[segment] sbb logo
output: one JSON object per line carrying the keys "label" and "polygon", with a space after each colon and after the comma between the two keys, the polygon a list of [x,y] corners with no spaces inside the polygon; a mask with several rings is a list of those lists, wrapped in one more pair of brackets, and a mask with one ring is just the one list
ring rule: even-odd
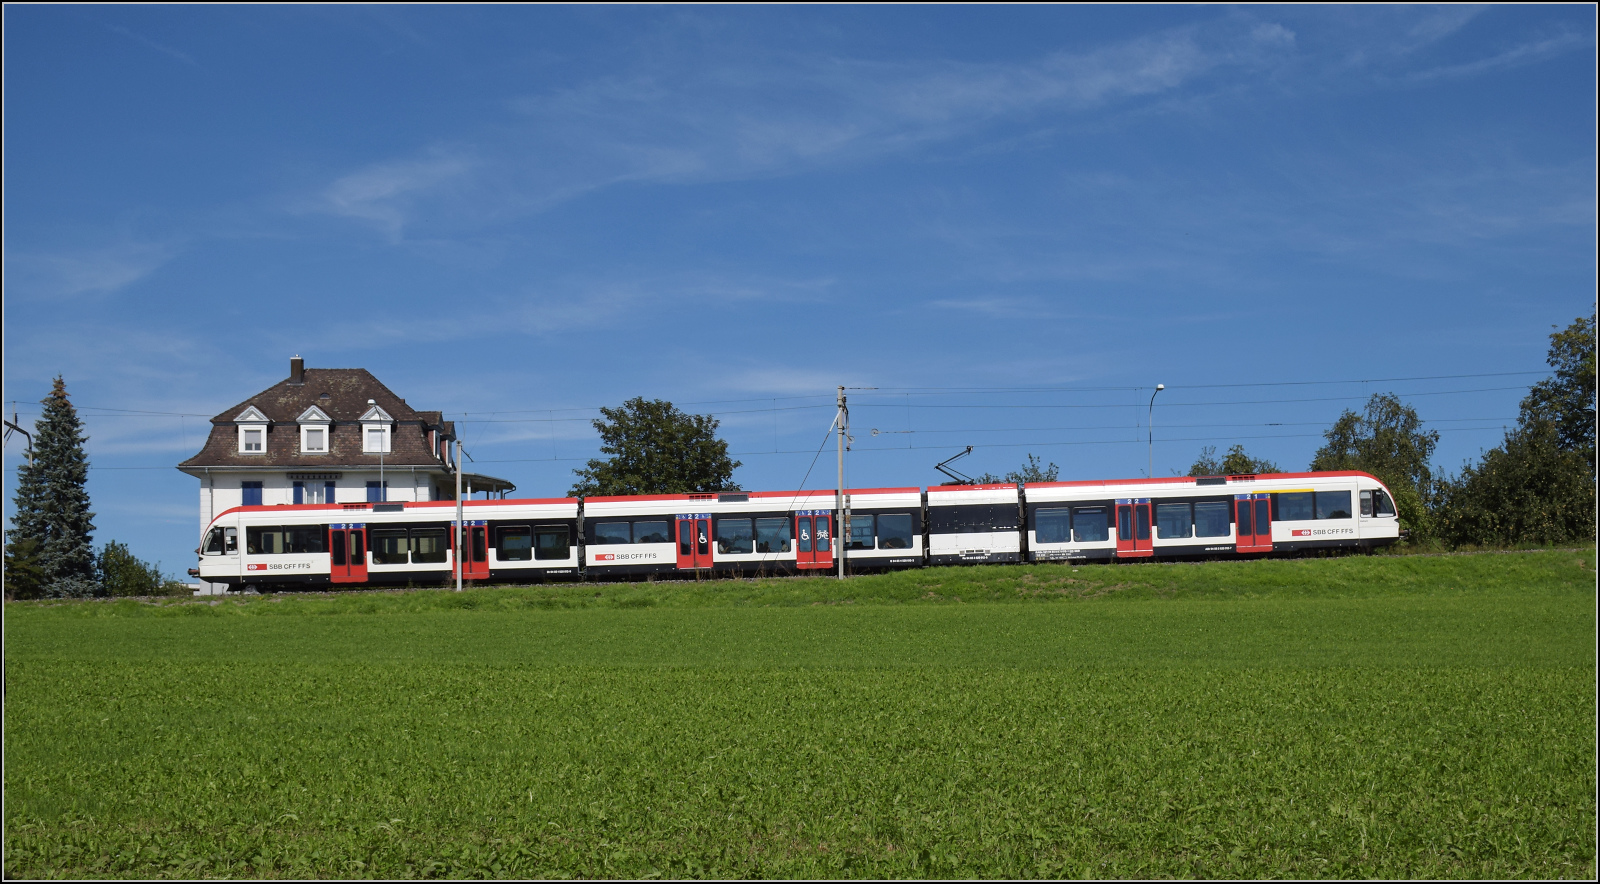
{"label": "sbb logo", "polygon": [[1312,531],[1309,529],[1296,529],[1292,531],[1292,536],[1299,537],[1308,537],[1312,535]]}
{"label": "sbb logo", "polygon": [[247,564],[247,570],[252,571],[263,571],[268,570],[268,565],[264,564]]}
{"label": "sbb logo", "polygon": [[615,554],[596,554],[596,561],[613,561],[615,558]]}

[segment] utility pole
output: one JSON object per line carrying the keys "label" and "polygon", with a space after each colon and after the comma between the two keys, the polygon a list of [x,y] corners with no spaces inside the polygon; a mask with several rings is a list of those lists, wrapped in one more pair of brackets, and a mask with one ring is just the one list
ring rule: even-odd
{"label": "utility pole", "polygon": [[845,547],[840,538],[848,535],[848,513],[846,506],[844,471],[844,456],[848,430],[848,413],[844,386],[840,385],[837,389],[837,400],[838,414],[836,422],[838,430],[838,487],[836,503],[836,522],[832,540],[835,557],[838,565],[838,579],[843,580],[845,576]]}
{"label": "utility pole", "polygon": [[465,546],[465,533],[463,524],[462,480],[461,443],[459,437],[455,442],[455,465],[456,534],[455,553],[453,557],[456,587],[455,591],[459,592],[463,591],[462,556]]}

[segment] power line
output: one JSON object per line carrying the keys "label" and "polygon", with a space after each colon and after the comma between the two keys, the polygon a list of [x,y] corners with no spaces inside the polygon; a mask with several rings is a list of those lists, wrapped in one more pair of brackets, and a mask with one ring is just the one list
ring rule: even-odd
{"label": "power line", "polygon": [[[1067,408],[1078,409],[1139,408],[1139,403],[1126,404],[964,404],[960,405],[930,404],[911,405],[910,408],[931,409],[1036,409]],[[1365,396],[1341,396],[1286,399],[1195,402],[1164,402],[1163,408],[1231,405],[1275,404],[1313,402],[1351,401],[1369,398]],[[1518,386],[1393,394],[1397,398],[1527,389],[1527,384]],[[903,403],[860,403],[860,407],[895,408],[908,407]]]}

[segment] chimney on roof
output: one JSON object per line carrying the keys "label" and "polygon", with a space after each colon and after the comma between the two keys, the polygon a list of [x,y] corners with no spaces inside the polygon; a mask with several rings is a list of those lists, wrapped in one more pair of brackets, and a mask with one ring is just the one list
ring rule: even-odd
{"label": "chimney on roof", "polygon": [[290,362],[290,372],[289,383],[292,385],[304,385],[304,361],[299,355],[295,355]]}

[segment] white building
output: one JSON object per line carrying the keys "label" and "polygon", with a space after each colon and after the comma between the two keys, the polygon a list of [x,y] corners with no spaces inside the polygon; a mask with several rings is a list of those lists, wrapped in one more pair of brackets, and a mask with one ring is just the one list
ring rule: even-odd
{"label": "white building", "polygon": [[[215,515],[235,506],[442,500],[454,499],[453,422],[442,420],[442,411],[415,411],[365,369],[306,369],[300,356],[290,360],[290,377],[212,418],[212,430],[201,452],[178,465],[178,469],[199,479],[199,528],[202,533]],[[515,489],[510,482],[489,476],[462,474],[463,491],[503,495]]]}

